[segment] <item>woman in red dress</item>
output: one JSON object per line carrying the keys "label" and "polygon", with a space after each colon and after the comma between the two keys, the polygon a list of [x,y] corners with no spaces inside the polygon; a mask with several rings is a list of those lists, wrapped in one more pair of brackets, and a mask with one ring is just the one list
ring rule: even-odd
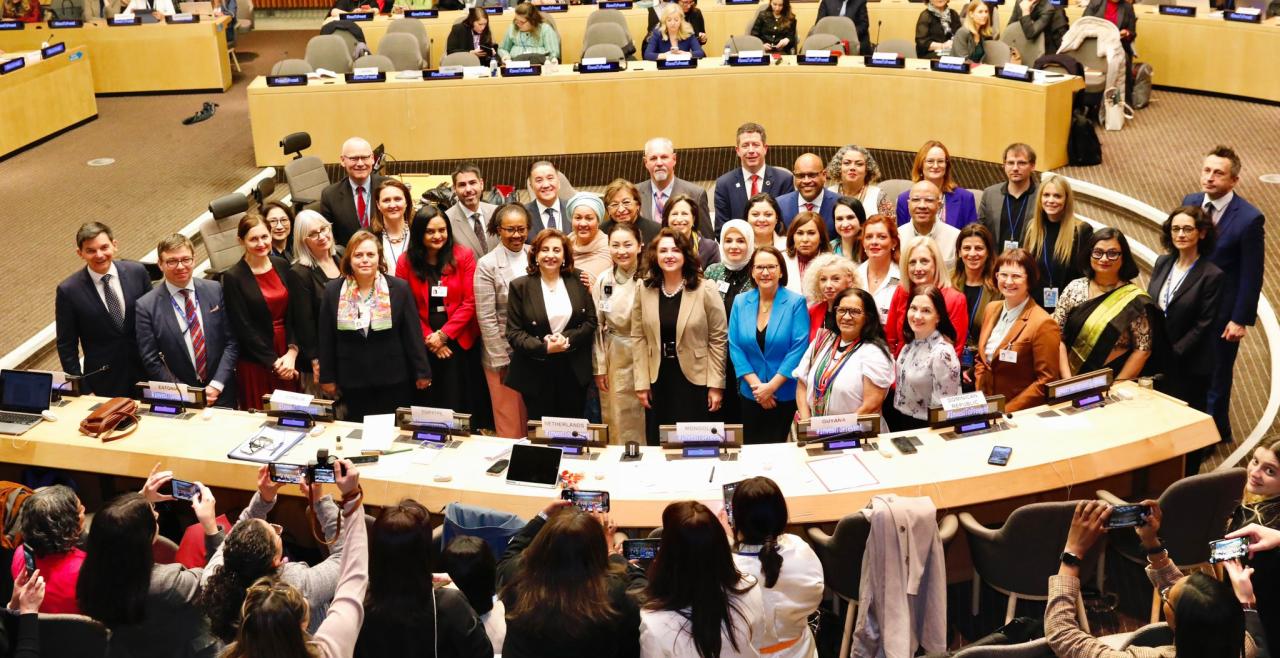
{"label": "woman in red dress", "polygon": [[272,241],[270,232],[262,218],[256,215],[248,215],[239,223],[238,236],[245,251],[244,258],[223,274],[224,293],[230,321],[241,350],[236,370],[239,409],[263,409],[262,396],[278,389],[300,391],[299,378],[295,363],[298,351],[294,328],[294,319],[288,311],[290,292],[286,285],[289,263],[271,253]]}

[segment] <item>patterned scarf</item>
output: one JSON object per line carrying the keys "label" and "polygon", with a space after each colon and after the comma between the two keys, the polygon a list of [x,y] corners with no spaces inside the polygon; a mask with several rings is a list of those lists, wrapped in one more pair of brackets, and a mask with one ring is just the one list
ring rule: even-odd
{"label": "patterned scarf", "polygon": [[[339,330],[356,331],[362,328],[359,293],[358,285],[353,277],[346,277],[343,281],[339,296],[337,315],[337,325]],[[392,326],[389,286],[384,275],[379,273],[376,278],[371,295],[372,301],[370,331],[386,330]]]}
{"label": "patterned scarf", "polygon": [[953,29],[951,25],[951,15],[948,7],[940,10],[930,4],[926,4],[926,9],[932,14],[938,18],[945,34],[949,36],[953,34]]}

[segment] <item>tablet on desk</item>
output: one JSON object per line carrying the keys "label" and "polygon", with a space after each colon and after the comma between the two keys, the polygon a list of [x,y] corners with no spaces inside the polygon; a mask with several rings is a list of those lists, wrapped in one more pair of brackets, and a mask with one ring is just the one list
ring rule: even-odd
{"label": "tablet on desk", "polygon": [[562,453],[559,448],[521,444],[513,444],[511,452],[510,461],[506,474],[506,481],[511,484],[549,488],[555,488],[558,483]]}

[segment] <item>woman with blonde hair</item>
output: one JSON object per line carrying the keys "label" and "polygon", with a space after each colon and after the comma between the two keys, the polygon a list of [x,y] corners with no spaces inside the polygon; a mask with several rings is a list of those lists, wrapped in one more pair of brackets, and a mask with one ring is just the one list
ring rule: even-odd
{"label": "woman with blonde hair", "polygon": [[832,303],[836,296],[846,288],[864,288],[856,265],[850,260],[834,254],[824,254],[815,258],[808,268],[803,278],[803,290],[809,303],[810,331],[810,341],[824,327],[832,331],[836,330]]}
{"label": "woman with blonde hair", "polygon": [[945,276],[941,251],[935,240],[926,236],[917,236],[906,243],[901,253],[899,268],[903,277],[894,293],[885,325],[886,337],[892,354],[897,357],[904,344],[902,327],[911,300],[916,294],[916,288],[927,285],[938,288],[945,303],[945,310],[956,335],[952,337],[951,344],[955,347],[957,358],[961,355],[969,329],[965,295],[953,288]]}
{"label": "woman with blonde hair", "polygon": [[667,2],[658,9],[659,23],[646,40],[643,59],[651,61],[666,59],[672,56],[690,56],[696,60],[706,56],[690,23],[685,20],[684,13],[677,2]]}
{"label": "woman with blonde hair", "polygon": [[1081,257],[1093,233],[1093,227],[1077,218],[1074,212],[1074,194],[1068,181],[1059,176],[1046,176],[1038,191],[1039,199],[1032,217],[1025,230],[1022,247],[1036,260],[1039,284],[1030,292],[1038,304],[1048,310],[1055,309],[1059,295],[1070,281],[1086,275],[1087,262],[1083,263]]}
{"label": "woman with blonde hair", "polygon": [[964,8],[961,13],[962,19],[962,27],[955,33],[952,50],[952,55],[965,58],[970,62],[981,63],[985,55],[984,42],[994,39],[993,18],[991,7],[983,0],[971,0]]}

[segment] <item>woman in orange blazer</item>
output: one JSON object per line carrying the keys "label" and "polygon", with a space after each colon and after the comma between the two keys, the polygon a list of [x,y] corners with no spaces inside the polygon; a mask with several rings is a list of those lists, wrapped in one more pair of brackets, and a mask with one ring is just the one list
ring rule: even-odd
{"label": "woman in orange blazer", "polygon": [[977,346],[975,369],[977,388],[988,395],[998,394],[1006,396],[1006,410],[1014,411],[1042,404],[1046,401],[1046,384],[1059,378],[1058,354],[1060,339],[1060,327],[1029,295],[1037,284],[1038,271],[1034,261],[1025,250],[1018,248],[1003,252],[995,261],[996,285],[1005,300],[990,303],[985,310],[983,323]]}

